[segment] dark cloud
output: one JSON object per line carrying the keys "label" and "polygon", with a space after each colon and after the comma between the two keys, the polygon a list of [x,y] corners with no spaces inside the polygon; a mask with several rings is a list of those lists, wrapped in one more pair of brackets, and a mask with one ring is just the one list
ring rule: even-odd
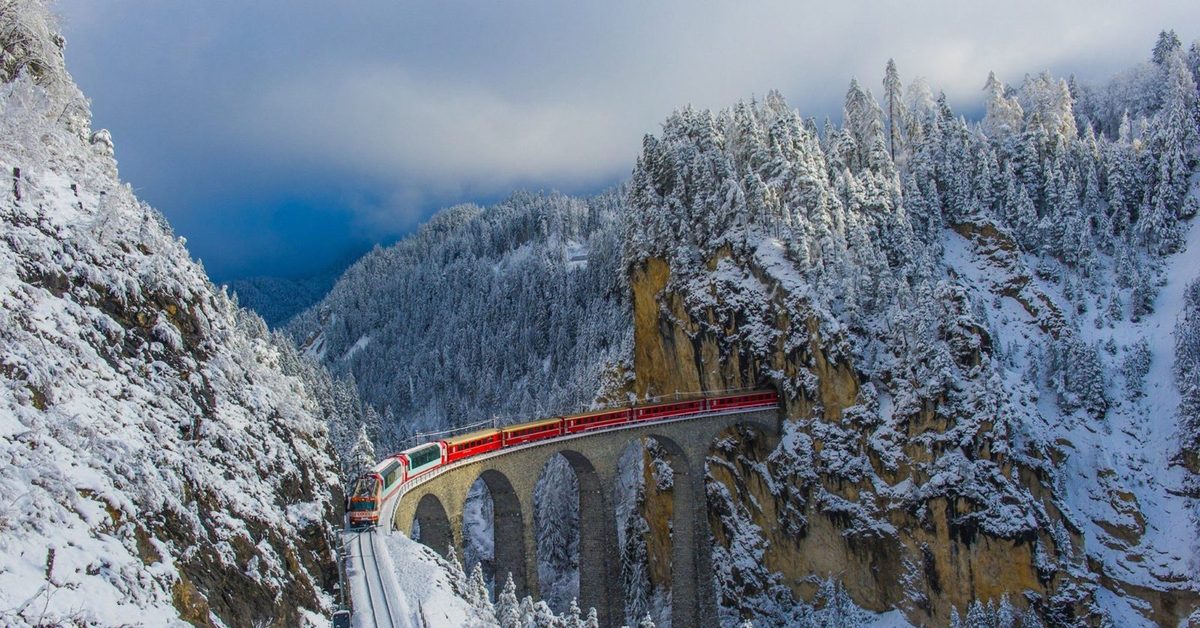
{"label": "dark cloud", "polygon": [[1099,2],[926,3],[700,2],[406,2],[382,0],[336,3],[299,0],[168,2],[153,0],[58,0],[68,39],[68,64],[93,103],[97,125],[114,131],[123,173],[148,200],[163,210],[218,277],[314,271],[366,242],[384,240],[406,231],[441,204],[500,196],[517,186],[588,192],[618,181],[630,170],[641,141],[672,109],[687,104],[718,108],[777,87],[804,114],[838,117],[840,97],[851,75],[875,87],[887,57],[895,57],[905,81],[921,74],[962,108],[975,105],[988,70],[1013,83],[1041,68],[1099,78],[1145,58],[1159,29],[1174,26],[1186,40],[1200,17],[1200,4]]}

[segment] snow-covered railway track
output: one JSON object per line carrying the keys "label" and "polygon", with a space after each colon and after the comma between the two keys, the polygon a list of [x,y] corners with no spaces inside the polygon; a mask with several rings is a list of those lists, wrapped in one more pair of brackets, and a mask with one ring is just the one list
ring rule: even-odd
{"label": "snow-covered railway track", "polygon": [[[367,530],[356,533],[356,539],[359,559],[366,591],[366,609],[359,609],[358,614],[363,610],[369,610],[371,625],[378,627],[394,628],[394,623],[387,592],[375,552],[373,530]],[[365,618],[360,614],[356,625],[361,626],[366,626]],[[366,546],[370,549],[368,558],[368,552],[364,548],[364,536],[366,540]]]}

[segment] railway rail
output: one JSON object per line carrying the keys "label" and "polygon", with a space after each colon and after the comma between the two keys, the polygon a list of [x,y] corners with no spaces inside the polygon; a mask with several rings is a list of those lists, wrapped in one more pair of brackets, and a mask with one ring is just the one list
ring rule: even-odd
{"label": "railway rail", "polygon": [[[355,533],[359,560],[365,592],[366,604],[372,624],[377,627],[395,628],[395,624],[387,592],[387,588],[383,578],[375,551],[374,530],[367,529]],[[364,537],[366,546],[370,548],[369,563],[367,553],[364,549]]]}

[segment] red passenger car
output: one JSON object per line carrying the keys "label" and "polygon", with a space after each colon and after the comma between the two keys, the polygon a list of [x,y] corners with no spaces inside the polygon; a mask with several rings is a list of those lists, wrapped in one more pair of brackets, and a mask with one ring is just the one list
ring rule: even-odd
{"label": "red passenger car", "polygon": [[501,430],[503,447],[508,447],[558,436],[563,434],[563,421],[559,418],[526,423],[510,426]]}
{"label": "red passenger car", "polygon": [[563,419],[565,433],[569,434],[592,430],[612,427],[629,422],[632,417],[632,410],[628,409],[612,410],[588,413],[570,416]]}
{"label": "red passenger car", "polygon": [[704,410],[704,399],[696,399],[698,400],[662,404],[637,408],[635,420],[644,421],[659,420],[675,416],[699,413]]}
{"label": "red passenger car", "polygon": [[775,406],[778,402],[778,394],[773,391],[755,392],[707,399],[708,411],[718,411],[738,408],[764,406]]}
{"label": "red passenger car", "polygon": [[501,447],[501,429],[486,429],[439,441],[445,446],[446,458],[445,463],[450,463],[465,458],[496,450]]}

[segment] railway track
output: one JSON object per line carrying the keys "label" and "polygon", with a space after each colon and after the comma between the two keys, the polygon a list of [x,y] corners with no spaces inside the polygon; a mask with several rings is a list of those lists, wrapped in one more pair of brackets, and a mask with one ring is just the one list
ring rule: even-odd
{"label": "railway track", "polygon": [[[366,609],[360,610],[368,610],[374,626],[382,628],[394,628],[394,623],[386,588],[381,574],[376,556],[372,530],[357,532],[356,538],[359,559],[367,594]],[[370,555],[368,559],[368,552],[364,550],[364,536]],[[360,619],[359,626],[364,625]]]}

